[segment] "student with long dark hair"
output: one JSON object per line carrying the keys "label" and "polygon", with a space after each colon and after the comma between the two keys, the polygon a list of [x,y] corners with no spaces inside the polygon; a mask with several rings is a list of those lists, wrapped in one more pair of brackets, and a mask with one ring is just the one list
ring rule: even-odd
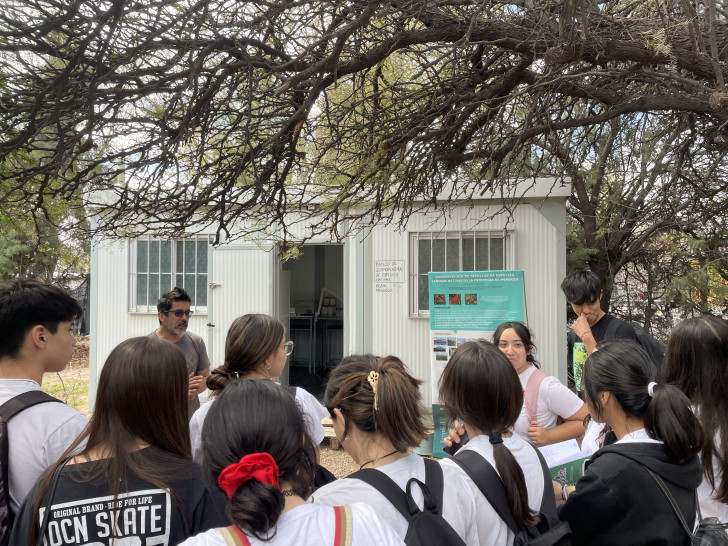
{"label": "student with long dark hair", "polygon": [[[126,544],[150,544],[175,545],[193,534],[228,523],[224,513],[224,500],[203,481],[199,467],[191,461],[186,411],[188,374],[184,354],[172,344],[147,336],[125,340],[111,352],[100,374],[94,412],[86,429],[32,490],[22,507],[13,530],[11,544],[36,544],[39,529],[45,528],[44,537],[47,544],[61,545],[122,542]],[[87,445],[78,451],[84,440]]]}
{"label": "student with long dark hair", "polygon": [[304,498],[311,492],[316,464],[314,448],[306,433],[300,408],[286,391],[268,381],[244,381],[229,385],[210,409],[202,432],[205,467],[211,478],[228,496],[228,513],[234,526],[210,530],[183,543],[188,546],[234,544],[236,539],[243,543],[275,545],[294,544],[339,544],[333,540],[337,535],[346,537],[346,528],[351,534],[351,544],[365,546],[376,544],[403,544],[390,529],[382,523],[370,507],[360,503],[334,508],[306,504]]}
{"label": "student with long dark hair", "polygon": [[[486,341],[472,341],[460,345],[447,363],[439,383],[439,396],[449,418],[460,419],[471,440],[460,449],[474,451],[489,462],[497,471],[504,483],[509,506],[517,525],[523,527],[537,523],[536,511],[540,508],[544,492],[544,473],[535,448],[519,435],[512,433],[512,428],[521,412],[523,404],[523,392],[515,369],[503,353],[494,345]],[[468,484],[469,492],[475,500],[479,544],[513,544],[514,535],[480,491],[478,487],[459,466],[446,458],[441,463],[443,467],[456,469]]]}
{"label": "student with long dark hair", "polygon": [[662,371],[664,381],[675,385],[687,395],[705,432],[705,443],[700,456],[704,469],[703,481],[697,491],[703,517],[716,517],[723,522],[728,522],[728,480],[723,479],[728,473],[728,322],[718,317],[704,316],[684,320],[673,329],[668,341],[668,346]]}
{"label": "student with long dark hair", "polygon": [[535,348],[530,329],[521,322],[512,321],[500,324],[496,329],[493,336],[493,342],[506,356],[517,372],[524,394],[524,404],[514,427],[514,432],[528,440],[535,446],[542,446],[580,437],[585,433],[584,420],[588,414],[586,406],[581,400],[555,377],[546,375],[540,371],[540,365],[534,356]]}
{"label": "student with long dark hair", "polygon": [[566,501],[558,514],[561,519],[570,522],[574,544],[606,545],[623,544],[679,545],[691,543],[661,486],[666,487],[675,500],[689,528],[693,529],[696,513],[695,490],[701,482],[702,470],[697,456],[703,444],[703,432],[686,396],[675,386],[656,382],[656,369],[647,353],[637,343],[622,340],[601,342],[588,358],[584,370],[585,399],[593,419],[609,425],[616,435],[617,442],[599,449],[587,462],[585,472],[574,487],[565,488]]}
{"label": "student with long dark hair", "polygon": [[[363,354],[360,362],[343,363],[333,370],[326,387],[325,404],[330,413],[335,432],[342,446],[361,469],[375,469],[385,474],[404,492],[408,482],[412,477],[426,483],[426,468],[422,457],[412,452],[427,436],[423,420],[424,415],[419,388],[421,382],[410,375],[401,360],[391,355],[377,360]],[[408,522],[384,495],[372,485],[356,477],[348,477],[324,486],[313,494],[312,502],[325,505],[335,505],[361,501],[371,505],[388,522],[402,539],[407,535]],[[477,543],[477,530],[473,521],[474,505],[466,486],[458,471],[451,468],[443,468],[444,488],[441,515],[467,544]],[[412,487],[413,497],[419,508],[423,508],[423,497],[420,488]]]}
{"label": "student with long dark hair", "polygon": [[[247,314],[235,319],[229,329],[226,339],[224,364],[212,371],[207,380],[207,386],[213,393],[213,399],[200,407],[190,419],[190,431],[193,459],[202,464],[203,458],[201,432],[207,414],[216,398],[226,387],[234,382],[253,379],[272,379],[280,376],[293,349],[293,342],[286,341],[284,325],[278,320],[265,314]],[[305,415],[308,434],[316,446],[322,442],[325,434],[321,421],[327,414],[325,408],[310,393],[298,386],[295,390],[295,397]]]}

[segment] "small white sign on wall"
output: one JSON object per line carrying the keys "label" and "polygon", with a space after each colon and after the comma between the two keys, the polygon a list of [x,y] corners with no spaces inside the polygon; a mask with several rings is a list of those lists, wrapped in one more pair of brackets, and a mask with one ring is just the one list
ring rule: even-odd
{"label": "small white sign on wall", "polygon": [[375,291],[378,293],[392,293],[395,287],[397,288],[405,282],[405,260],[375,260],[374,265],[374,275]]}

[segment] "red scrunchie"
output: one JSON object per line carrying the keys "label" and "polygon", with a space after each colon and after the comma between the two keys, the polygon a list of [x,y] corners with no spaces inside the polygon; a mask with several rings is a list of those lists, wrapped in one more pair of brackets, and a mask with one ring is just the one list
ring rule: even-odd
{"label": "red scrunchie", "polygon": [[225,491],[229,498],[231,498],[240,485],[249,480],[254,479],[274,486],[279,488],[279,471],[276,462],[270,454],[266,453],[254,453],[244,456],[238,463],[234,463],[225,468],[220,474],[218,480],[219,486]]}

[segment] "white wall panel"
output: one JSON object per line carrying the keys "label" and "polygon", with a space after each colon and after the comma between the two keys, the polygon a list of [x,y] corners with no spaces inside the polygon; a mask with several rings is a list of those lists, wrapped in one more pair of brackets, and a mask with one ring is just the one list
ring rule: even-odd
{"label": "white wall panel", "polygon": [[89,365],[90,378],[89,402],[92,410],[94,402],[98,377],[104,362],[111,351],[117,344],[128,337],[128,288],[128,241],[95,240],[92,244],[92,289],[90,297],[91,315],[91,327]]}
{"label": "white wall panel", "polygon": [[[560,356],[559,349],[565,342],[565,309],[559,286],[565,270],[565,258],[563,226],[556,226],[530,204],[524,203],[516,207],[512,218],[501,215],[489,220],[481,220],[492,213],[486,206],[462,207],[452,210],[446,219],[439,214],[417,214],[409,220],[406,233],[383,227],[375,228],[371,240],[372,256],[367,266],[372,276],[363,289],[369,293],[371,306],[367,319],[371,333],[371,346],[366,349],[380,355],[393,354],[401,358],[415,376],[425,381],[422,390],[426,405],[430,403],[429,319],[409,317],[409,276],[403,285],[393,285],[391,292],[382,293],[377,291],[373,281],[374,262],[378,260],[405,260],[405,273],[409,273],[409,241],[408,232],[450,230],[501,230],[506,227],[513,236],[512,240],[510,268],[524,270],[528,322],[536,336],[539,357],[547,374],[566,375],[557,372],[557,366],[565,367],[565,350]],[[558,224],[559,215],[550,210]],[[563,209],[563,201],[556,208]]]}
{"label": "white wall panel", "polygon": [[[488,219],[500,206],[488,208],[487,202],[453,208],[444,215],[438,211],[412,215],[404,232],[384,225],[352,234],[344,241],[344,353],[369,352],[381,355],[394,354],[402,359],[415,376],[425,381],[422,390],[426,405],[430,403],[429,319],[409,317],[409,233],[415,231],[479,231],[507,229],[512,234],[509,267],[524,270],[528,323],[534,332],[538,358],[545,372],[565,380],[566,307],[559,285],[565,273],[565,218],[564,197],[524,200],[514,207],[512,217],[504,214]],[[218,286],[208,292],[208,315],[199,314],[191,317],[190,330],[205,339],[213,368],[223,363],[225,338],[231,322],[242,314],[255,312],[276,314],[278,261],[274,247],[232,243],[211,250],[208,281]],[[92,251],[92,295],[91,371],[92,395],[101,365],[115,345],[127,337],[147,334],[158,326],[156,314],[128,313],[129,273],[128,242],[95,242]],[[378,291],[375,285],[374,263],[379,260],[398,260],[404,263],[404,282],[391,284],[390,290]]]}

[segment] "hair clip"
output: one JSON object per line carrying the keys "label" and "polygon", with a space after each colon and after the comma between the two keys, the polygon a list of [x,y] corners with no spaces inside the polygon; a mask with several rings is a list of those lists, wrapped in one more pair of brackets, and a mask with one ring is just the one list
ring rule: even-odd
{"label": "hair clip", "polygon": [[373,391],[374,395],[374,409],[377,410],[378,408],[377,392],[379,375],[376,371],[371,371],[368,376],[367,380],[371,387]]}
{"label": "hair clip", "polygon": [[659,385],[655,382],[650,382],[648,385],[647,390],[648,394],[650,397],[654,397],[654,387],[658,386]]}

